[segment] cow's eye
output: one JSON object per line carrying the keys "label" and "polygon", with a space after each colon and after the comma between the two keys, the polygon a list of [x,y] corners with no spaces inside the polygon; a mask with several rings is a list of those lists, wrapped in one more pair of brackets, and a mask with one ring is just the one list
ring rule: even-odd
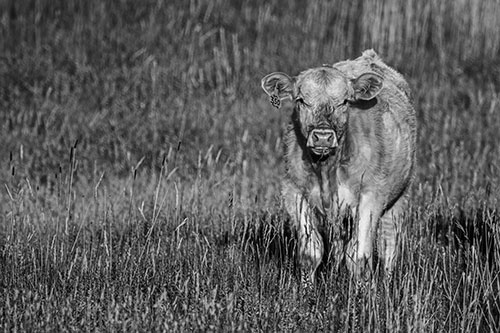
{"label": "cow's eye", "polygon": [[301,97],[297,97],[295,100],[296,103],[304,106],[310,106],[306,103],[305,103],[304,99]]}
{"label": "cow's eye", "polygon": [[336,108],[339,108],[345,106],[350,102],[348,101],[350,100],[346,99],[344,101],[336,106]]}

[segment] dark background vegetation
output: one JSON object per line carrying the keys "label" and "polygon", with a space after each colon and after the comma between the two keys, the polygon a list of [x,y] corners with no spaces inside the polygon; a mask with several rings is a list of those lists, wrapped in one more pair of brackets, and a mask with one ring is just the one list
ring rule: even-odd
{"label": "dark background vegetation", "polygon": [[500,4],[494,0],[461,2],[455,1],[184,1],[0,0],[0,327],[5,330],[227,330],[349,330],[352,282],[344,271],[337,273],[327,264],[321,272],[314,305],[302,303],[294,270],[293,245],[280,204],[281,136],[290,116],[285,108],[276,113],[260,89],[260,77],[277,70],[293,75],[308,67],[357,57],[365,49],[373,47],[386,62],[404,74],[414,92],[418,121],[418,168],[411,194],[412,202],[401,236],[401,246],[394,283],[384,294],[384,307],[374,301],[376,291],[368,291],[362,300],[361,325],[368,331],[500,331],[499,232],[498,222],[500,115]]}

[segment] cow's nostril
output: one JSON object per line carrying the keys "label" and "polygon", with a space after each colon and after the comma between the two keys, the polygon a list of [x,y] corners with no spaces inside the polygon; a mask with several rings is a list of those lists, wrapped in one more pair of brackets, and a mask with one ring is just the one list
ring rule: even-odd
{"label": "cow's nostril", "polygon": [[314,130],[312,134],[313,136],[314,141],[320,141],[318,140],[325,141],[331,141],[333,137],[334,134],[333,131],[327,130]]}
{"label": "cow's nostril", "polygon": [[323,147],[330,147],[332,148],[337,146],[337,141],[336,136],[334,131],[330,129],[315,129],[313,130],[312,130],[309,136],[308,142],[308,146]]}

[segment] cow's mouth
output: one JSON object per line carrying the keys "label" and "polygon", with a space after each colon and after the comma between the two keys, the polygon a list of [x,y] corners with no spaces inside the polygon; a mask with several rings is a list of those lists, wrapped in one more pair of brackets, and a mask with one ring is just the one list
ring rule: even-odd
{"label": "cow's mouth", "polygon": [[324,147],[310,147],[310,150],[313,154],[318,156],[319,157],[323,157],[328,156],[334,152],[334,148]]}

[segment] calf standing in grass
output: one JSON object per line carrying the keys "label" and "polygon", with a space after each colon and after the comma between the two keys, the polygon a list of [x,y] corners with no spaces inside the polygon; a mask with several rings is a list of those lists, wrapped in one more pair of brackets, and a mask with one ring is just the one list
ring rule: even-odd
{"label": "calf standing in grass", "polygon": [[397,235],[407,201],[405,193],[411,181],[415,162],[416,128],[415,112],[411,103],[411,92],[402,75],[383,63],[373,50],[366,50],[361,57],[332,65],[309,69],[292,78],[286,74],[277,72],[265,76],[262,80],[262,88],[269,95],[274,106],[279,107],[282,99],[290,98],[294,104],[291,123],[285,135],[286,176],[281,184],[286,209],[291,216],[298,238],[298,255],[304,284],[311,285],[314,281],[315,272],[324,255],[323,241],[318,229],[324,221],[336,224],[339,230],[343,216],[353,216],[354,222],[350,239],[336,241],[336,253],[344,255],[350,271],[357,275],[373,270],[373,250],[375,245],[385,271],[390,274],[394,263]]}

